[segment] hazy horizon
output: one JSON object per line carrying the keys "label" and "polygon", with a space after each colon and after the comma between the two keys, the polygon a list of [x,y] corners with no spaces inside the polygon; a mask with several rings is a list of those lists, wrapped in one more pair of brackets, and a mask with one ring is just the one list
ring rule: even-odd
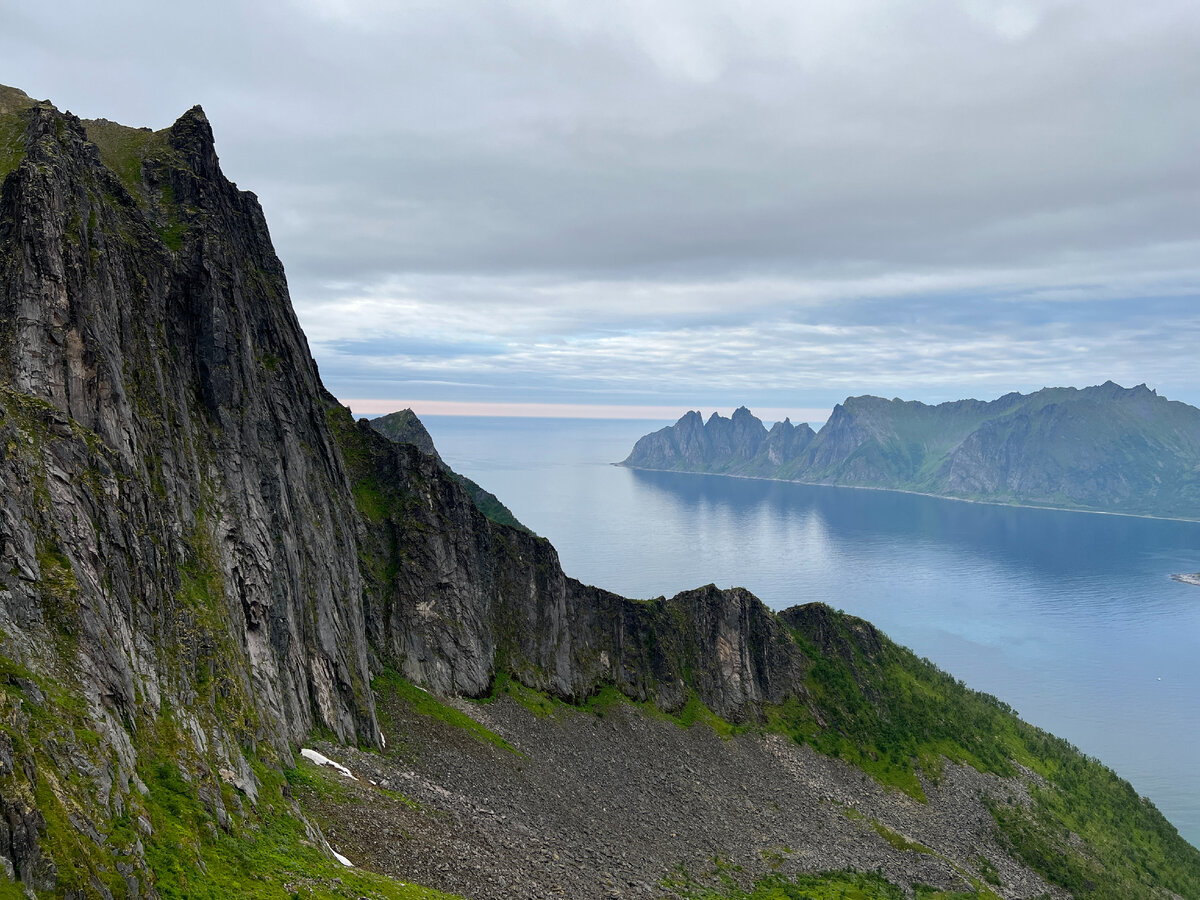
{"label": "hazy horizon", "polygon": [[1065,385],[1145,382],[1171,398],[1200,405],[1200,172],[1194,153],[1200,142],[1200,5],[1174,0],[1137,4],[1009,0],[820,4],[686,2],[572,4],[560,1],[389,5],[370,0],[210,4],[204,10],[137,3],[28,5],[1,0],[0,79],[79,115],[163,128],[197,102],[208,112],[226,175],[259,195],[290,279],[293,301],[327,385],[338,397],[502,408],[540,403],[555,408],[765,407],[827,410],[849,394],[869,393],[935,402]]}

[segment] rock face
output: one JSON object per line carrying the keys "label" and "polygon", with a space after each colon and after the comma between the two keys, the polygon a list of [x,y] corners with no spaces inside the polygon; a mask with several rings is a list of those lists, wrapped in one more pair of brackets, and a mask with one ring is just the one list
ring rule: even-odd
{"label": "rock face", "polygon": [[432,438],[422,422],[411,409],[406,409],[368,420],[373,430],[394,442],[411,444],[422,452],[435,458],[441,468],[463,487],[481,511],[490,519],[500,524],[512,526],[522,530],[527,530],[500,499],[470,479],[450,469],[441,458],[436,449]]}
{"label": "rock face", "polygon": [[[80,854],[102,853],[95,842],[109,817],[122,812],[160,747],[146,741],[169,721],[174,759],[196,771],[214,816],[229,820],[215,772],[253,797],[257,782],[245,754],[262,744],[284,759],[314,727],[362,747],[379,745],[370,678],[386,665],[443,692],[481,694],[499,670],[565,698],[582,698],[603,682],[675,709],[693,693],[733,720],[754,717],[759,704],[797,693],[804,657],[781,623],[746,592],[703,589],[670,600],[630,601],[565,577],[548,542],[482,515],[468,483],[415,445],[396,443],[357,423],[323,389],[287,297],[287,287],[257,200],[222,177],[208,120],[197,107],[160,133],[79,119],[6,88],[0,130],[19,139],[5,164],[0,210],[0,653],[14,708],[14,741],[34,750],[2,771],[6,827],[0,830],[0,854],[27,885],[48,890],[68,884],[65,863],[41,849],[54,816],[76,817]],[[70,719],[43,723],[19,711],[51,685]],[[66,785],[81,768],[96,776],[50,801],[35,800],[47,779]],[[410,420],[409,441],[424,429]]]}
{"label": "rock face", "polygon": [[410,443],[422,452],[441,460],[431,436],[424,425],[411,408],[398,411],[369,420],[372,428],[385,437],[398,443]]}
{"label": "rock face", "polygon": [[615,684],[630,697],[653,700],[665,709],[681,708],[691,690],[721,715],[740,721],[753,717],[759,704],[795,695],[803,674],[803,657],[781,623],[755,598],[740,589],[721,591],[711,586],[666,599],[633,601],[565,577],[553,547],[545,539],[488,520],[438,461],[410,444],[395,444],[380,438],[366,419],[354,424],[342,408],[333,406],[330,417],[349,464],[351,483],[373,499],[360,545],[368,580],[366,616],[370,642],[384,663],[443,694],[482,695],[497,671],[505,671],[532,687],[566,698],[582,699],[603,683]]}
{"label": "rock face", "polygon": [[1049,388],[1027,395],[1013,393],[988,403],[969,399],[935,406],[867,396],[850,398],[837,406],[817,435],[788,434],[787,422],[777,424],[764,441],[761,423],[743,408],[732,419],[742,418],[739,439],[720,442],[706,438],[711,425],[724,436],[735,430],[716,414],[701,428],[699,413],[689,412],[675,425],[640,439],[623,465],[639,468],[718,473],[914,491],[956,498],[1200,519],[1200,409],[1164,399],[1143,385],[1128,389],[1109,382],[1085,389]]}

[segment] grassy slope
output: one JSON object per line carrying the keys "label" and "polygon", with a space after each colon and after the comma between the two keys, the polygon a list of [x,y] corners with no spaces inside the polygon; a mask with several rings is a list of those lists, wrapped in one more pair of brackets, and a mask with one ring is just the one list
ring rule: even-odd
{"label": "grassy slope", "polygon": [[17,89],[0,85],[0,182],[7,175],[18,167],[25,154],[24,136],[27,125],[25,111],[36,104],[33,100]]}
{"label": "grassy slope", "polygon": [[[820,653],[809,674],[809,686],[826,726],[822,727],[810,710],[780,708],[768,722],[825,752],[846,757],[880,780],[911,791],[917,766],[936,779],[942,757],[965,762],[982,771],[1008,776],[1025,767],[1044,778],[1045,787],[1032,787],[1033,812],[996,802],[992,810],[1014,853],[1050,881],[1082,897],[1122,898],[1151,895],[1150,886],[1166,887],[1186,897],[1200,896],[1200,851],[1186,843],[1158,810],[1106,767],[1062,740],[1022,722],[1008,707],[991,696],[975,692],[882,636],[876,650],[862,635],[875,630],[848,615],[830,614],[831,631],[820,649],[798,628],[795,636],[810,654]],[[1084,839],[1080,847],[1070,835]]]}
{"label": "grassy slope", "polygon": [[[280,759],[244,751],[259,784],[256,804],[215,775],[211,761],[197,756],[169,708],[142,722],[134,737],[140,758],[137,774],[147,790],[132,792],[112,810],[99,804],[106,759],[98,735],[89,728],[86,703],[77,692],[0,656],[0,734],[21,764],[0,774],[0,797],[35,802],[42,818],[43,874],[57,872],[56,891],[36,891],[39,899],[78,890],[85,897],[95,896],[98,883],[120,898],[130,891],[125,875],[134,875],[144,887],[149,881],[164,898],[251,898],[262,899],[368,897],[377,900],[437,900],[447,895],[340,865],[311,840],[288,795]],[[0,898],[26,896],[20,886],[0,875]],[[134,847],[143,846],[149,871],[139,867]],[[228,816],[219,815],[211,797],[218,796]],[[18,872],[17,877],[36,877],[38,873]],[[88,821],[98,830],[89,837]]]}

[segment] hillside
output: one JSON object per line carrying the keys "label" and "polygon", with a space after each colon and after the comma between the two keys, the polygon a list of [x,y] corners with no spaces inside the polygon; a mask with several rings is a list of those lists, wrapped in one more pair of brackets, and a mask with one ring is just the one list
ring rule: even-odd
{"label": "hillside", "polygon": [[450,469],[441,458],[434,446],[432,438],[421,421],[411,409],[405,409],[368,420],[374,431],[395,442],[412,444],[424,453],[435,458],[445,471],[458,481],[471,497],[481,512],[494,522],[527,530],[500,499],[470,479]]}
{"label": "hillside", "polygon": [[715,414],[705,423],[697,412],[688,412],[674,425],[641,438],[621,466],[772,478],[810,483],[905,490],[961,499],[1169,517],[1200,519],[1200,409],[1165,399],[1143,385],[1128,389],[1109,382],[1085,389],[1047,388],[1028,395],[1012,393],[990,402],[963,400],[934,406],[868,396],[852,397],[835,407],[827,423],[815,434],[778,422],[770,432],[743,406],[729,420]]}
{"label": "hillside", "polygon": [[[338,404],[318,379],[257,199],[222,176],[209,121],[198,106],[161,132],[79,119],[5,88],[0,100],[0,487],[0,897],[404,897],[475,896],[547,896],[547,870],[563,871],[573,897],[739,896],[737,884],[812,883],[878,897],[920,896],[1200,896],[1200,854],[1113,773],[890,643],[870,626],[816,603],[775,614],[745,590],[705,587],[670,598],[631,600],[567,577],[548,541],[485,516],[455,474],[416,445],[389,440]],[[646,803],[684,821],[703,822],[629,851],[638,809],[619,785],[639,773]],[[314,742],[370,779],[340,782],[296,753]],[[732,836],[717,820],[742,823],[731,869],[705,876]],[[564,822],[548,858],[536,846],[554,829],[545,822]],[[343,868],[329,843],[363,864]]]}

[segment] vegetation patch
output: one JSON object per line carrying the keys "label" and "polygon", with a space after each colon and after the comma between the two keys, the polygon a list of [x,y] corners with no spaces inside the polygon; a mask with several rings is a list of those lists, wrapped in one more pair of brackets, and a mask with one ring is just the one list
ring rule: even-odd
{"label": "vegetation patch", "polygon": [[406,680],[396,672],[389,670],[378,676],[372,682],[373,687],[382,700],[397,700],[419,715],[435,719],[455,728],[463,730],[480,742],[520,756],[519,751],[502,737],[479,723],[456,708],[441,702],[430,693]]}
{"label": "vegetation patch", "polygon": [[757,880],[749,887],[742,887],[744,879],[741,868],[718,859],[711,870],[697,878],[681,866],[659,884],[683,900],[902,900],[912,895],[918,900],[1000,900],[991,890],[948,891],[922,884],[912,884],[912,894],[877,873],[845,870],[789,875],[773,872]]}
{"label": "vegetation patch", "polygon": [[689,693],[687,701],[679,711],[672,713],[663,712],[653,702],[632,700],[611,683],[604,684],[577,704],[569,703],[542,691],[529,688],[502,671],[496,675],[490,693],[474,702],[486,704],[503,695],[510,698],[540,718],[561,714],[566,715],[583,712],[602,718],[618,707],[627,707],[641,714],[688,728],[695,724],[707,726],[724,739],[748,730],[753,726],[734,724],[719,716],[706,706],[695,691]]}
{"label": "vegetation patch", "polygon": [[[977,692],[874,631],[865,622],[825,609],[808,628],[801,622],[792,632],[811,663],[806,683],[809,697],[764,710],[767,726],[855,764],[880,781],[923,799],[918,772],[936,783],[944,759],[965,763],[983,772],[1011,778],[1026,769],[1045,780],[1029,786],[1033,806],[987,801],[1011,852],[1045,878],[1080,898],[1117,898],[1152,893],[1151,884],[1189,897],[1200,896],[1200,851],[1186,843],[1159,811],[1112,771],[1063,740],[1021,721],[1010,707],[990,695]],[[808,634],[821,634],[820,647]]]}
{"label": "vegetation patch", "polygon": [[0,113],[0,182],[6,176],[17,169],[26,154],[25,133],[27,126],[27,118],[23,111]]}
{"label": "vegetation patch", "polygon": [[84,123],[87,136],[97,147],[102,163],[118,177],[132,197],[140,201],[144,198],[143,179],[143,165],[148,158],[165,157],[171,153],[166,130],[155,132],[148,129],[130,127],[103,120],[89,120]]}
{"label": "vegetation patch", "polygon": [[145,805],[155,834],[145,845],[159,895],[164,898],[197,898],[201,900],[225,900],[232,896],[268,900],[295,898],[369,897],[373,900],[437,900],[449,895],[354,868],[343,867],[309,839],[302,821],[296,816],[284,794],[285,775],[252,759],[260,785],[258,805],[250,810],[235,829],[222,830],[174,762],[163,760],[153,766],[146,781],[150,793]]}
{"label": "vegetation patch", "polygon": [[926,854],[934,854],[933,850],[919,842],[913,841],[896,832],[877,820],[872,820],[872,828],[897,850],[914,852]]}

